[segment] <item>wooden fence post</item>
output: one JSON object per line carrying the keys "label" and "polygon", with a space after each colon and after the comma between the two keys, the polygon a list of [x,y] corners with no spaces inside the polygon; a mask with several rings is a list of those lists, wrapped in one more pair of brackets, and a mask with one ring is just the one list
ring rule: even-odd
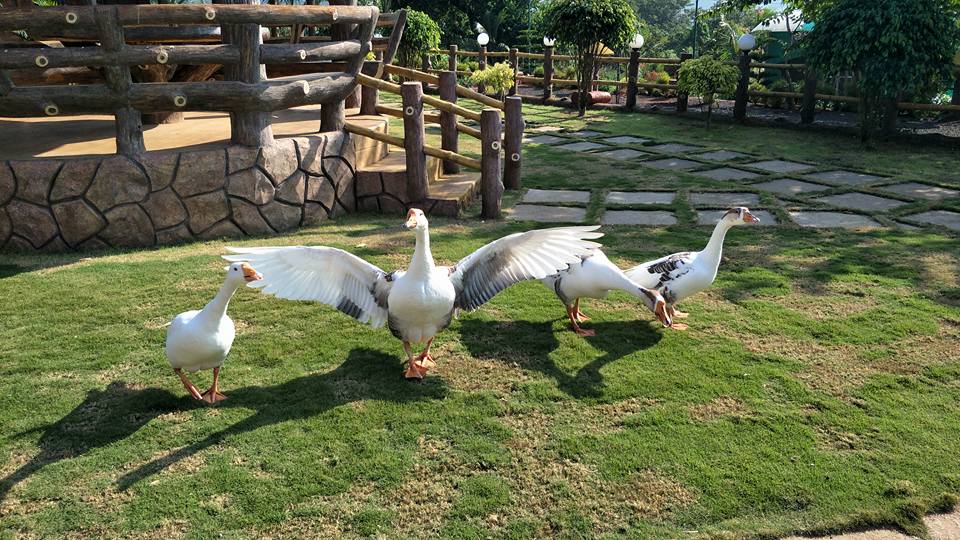
{"label": "wooden fence post", "polygon": [[[453,113],[441,110],[440,115],[441,139],[441,148],[453,152],[458,152],[457,116]],[[439,98],[452,104],[457,102],[456,88],[457,84],[457,77],[455,71],[444,71],[439,73]],[[456,174],[460,172],[460,165],[452,161],[443,160],[443,170],[445,174]]]}
{"label": "wooden fence post", "polygon": [[505,124],[504,145],[505,160],[503,176],[503,183],[506,189],[519,189],[521,185],[521,148],[524,131],[524,121],[522,115],[522,98],[518,96],[509,96],[504,101]]}
{"label": "wooden fence post", "polygon": [[486,219],[495,219],[500,216],[501,204],[501,199],[504,189],[501,177],[501,123],[499,109],[485,108],[481,113],[480,121],[482,150],[481,155],[481,191],[482,207],[481,218]]}
{"label": "wooden fence post", "polygon": [[[262,43],[261,28],[258,24],[227,25],[221,32],[229,38],[229,42],[241,48],[241,59],[239,64],[231,68],[225,68],[229,79],[247,83],[258,83],[266,79],[265,67],[260,64],[260,47]],[[273,144],[273,137],[269,113],[255,110],[231,112],[231,141],[235,144],[255,147],[260,146],[269,146]]]}
{"label": "wooden fence post", "polygon": [[[129,106],[114,109],[116,132],[116,144],[118,153],[129,156],[133,156],[144,152],[145,148],[142,129],[142,119],[139,111]],[[98,8],[96,18],[102,47],[110,52],[119,52],[124,46],[123,28],[120,24],[116,6]],[[132,83],[132,77],[128,66],[111,66],[104,69],[108,85],[113,93],[125,94]]]}
{"label": "wooden fence post", "polygon": [[[478,56],[478,71],[486,70],[486,46],[480,46]],[[477,90],[480,94],[485,93],[485,88],[482,83],[478,83]]]}
{"label": "wooden fence post", "polygon": [[513,96],[517,94],[518,81],[517,76],[518,78],[518,49],[514,48],[510,48],[509,53],[509,62],[514,74],[512,84],[508,95]]}
{"label": "wooden fence post", "polygon": [[818,76],[816,72],[811,67],[807,66],[805,74],[801,112],[801,123],[806,124],[814,123],[815,115],[817,82]]}
{"label": "wooden fence post", "polygon": [[401,94],[403,110],[404,136],[407,182],[407,195],[410,202],[414,203],[426,199],[428,192],[428,183],[426,167],[426,156],[423,150],[425,136],[423,114],[423,92],[421,83],[416,81],[406,81],[401,86]]}
{"label": "wooden fence post", "polygon": [[[379,90],[373,86],[361,85],[360,115],[376,115],[376,108],[379,98]],[[371,77],[375,77],[380,66],[380,62],[376,61],[365,61],[361,69],[362,73]]]}
{"label": "wooden fence post", "polygon": [[741,51],[739,61],[740,79],[739,79],[735,95],[735,101],[733,113],[734,119],[741,122],[745,120],[748,99],[748,95],[750,72],[750,64],[749,51]]}
{"label": "wooden fence post", "polygon": [[628,75],[625,108],[630,111],[635,108],[638,91],[638,83],[640,50],[636,48],[631,48],[630,58],[628,66]]}
{"label": "wooden fence post", "polygon": [[449,45],[448,60],[448,70],[456,73],[458,66],[458,60],[457,56],[458,50],[458,46],[454,44]]}
{"label": "wooden fence post", "polygon": [[425,53],[422,57],[421,62],[422,67],[422,71],[429,73],[433,69],[432,62],[432,58],[429,53]]}
{"label": "wooden fence post", "polygon": [[[682,112],[686,112],[688,108],[688,95],[684,92],[678,90],[677,97],[677,104],[676,109],[678,113]],[[682,67],[682,63],[688,60],[693,58],[693,55],[689,53],[681,53],[680,58],[680,63],[678,67],[678,75],[679,73],[679,68]]]}
{"label": "wooden fence post", "polygon": [[545,46],[544,53],[544,74],[543,72],[544,86],[543,97],[545,102],[550,99],[552,95],[553,65],[553,46]]}
{"label": "wooden fence post", "polygon": [[[341,100],[336,102],[321,105],[321,123],[320,132],[337,131],[342,130],[345,123],[345,100]],[[340,23],[331,25],[331,37],[333,41],[342,41],[350,39],[356,25]],[[334,0],[329,3],[335,5],[353,6],[357,5],[357,0]]]}

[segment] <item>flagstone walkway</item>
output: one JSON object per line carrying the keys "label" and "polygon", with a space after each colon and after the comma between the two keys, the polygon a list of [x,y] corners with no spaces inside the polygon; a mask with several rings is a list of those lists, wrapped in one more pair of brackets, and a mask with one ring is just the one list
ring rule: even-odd
{"label": "flagstone walkway", "polygon": [[[544,125],[530,128],[524,142],[602,160],[615,160],[625,167],[648,167],[679,175],[689,175],[716,183],[716,187],[690,188],[679,191],[611,191],[599,202],[600,210],[595,221],[605,224],[662,226],[679,223],[673,204],[680,196],[694,209],[696,224],[713,225],[726,207],[749,206],[760,220],[760,224],[770,226],[795,224],[802,227],[864,229],[887,227],[914,229],[918,226],[942,227],[960,232],[960,213],[950,210],[930,209],[930,203],[960,196],[960,190],[815,163],[806,163],[769,156],[751,155],[732,149],[703,147],[630,135],[604,133],[590,129],[566,132],[557,127]],[[530,189],[516,206],[506,211],[510,219],[549,222],[585,223],[588,219],[588,211],[593,193],[586,190],[548,190]]]}

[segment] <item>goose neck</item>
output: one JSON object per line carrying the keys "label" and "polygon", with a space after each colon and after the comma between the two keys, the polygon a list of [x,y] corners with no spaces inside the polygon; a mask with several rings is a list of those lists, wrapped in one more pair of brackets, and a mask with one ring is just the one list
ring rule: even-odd
{"label": "goose neck", "polygon": [[427,228],[415,230],[416,238],[416,242],[415,249],[410,268],[411,271],[431,272],[435,266],[430,247],[430,242],[429,233]]}

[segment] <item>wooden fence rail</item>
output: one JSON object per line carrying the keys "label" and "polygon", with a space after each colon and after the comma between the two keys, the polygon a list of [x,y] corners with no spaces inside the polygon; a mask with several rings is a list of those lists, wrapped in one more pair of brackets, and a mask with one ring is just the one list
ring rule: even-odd
{"label": "wooden fence rail", "polygon": [[[61,35],[81,36],[100,42],[100,46],[4,50],[0,56],[0,70],[56,67],[104,67],[107,83],[66,86],[14,86],[8,74],[0,71],[0,115],[15,117],[110,112],[116,117],[118,152],[126,154],[143,152],[141,117],[142,112],[230,111],[233,143],[255,146],[271,145],[273,140],[267,112],[308,104],[322,104],[321,131],[342,129],[342,118],[322,113],[329,107],[340,108],[347,93],[353,90],[364,57],[370,49],[374,30],[380,14],[376,7],[241,5],[210,5],[140,5],[62,6],[39,9],[0,9],[0,31],[26,30],[36,36]],[[169,25],[201,26],[220,25],[223,44],[193,45],[127,45],[124,36],[125,29]],[[210,82],[135,83],[130,79],[130,65],[224,64],[226,80]],[[294,44],[262,44],[260,25],[345,25],[357,25],[357,38],[329,42]],[[311,63],[328,62],[336,71],[267,79],[263,65]]]}

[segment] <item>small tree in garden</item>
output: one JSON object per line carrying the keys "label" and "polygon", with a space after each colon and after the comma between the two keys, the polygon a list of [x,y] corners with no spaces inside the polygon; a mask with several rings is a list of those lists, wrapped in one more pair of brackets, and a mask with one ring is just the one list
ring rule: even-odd
{"label": "small tree in garden", "polygon": [[568,46],[574,50],[576,56],[578,92],[578,111],[580,116],[584,115],[590,89],[594,67],[594,52],[598,43],[602,43],[611,48],[615,49],[627,43],[639,25],[632,7],[623,0],[550,0],[544,12],[545,34],[555,38],[560,44]]}
{"label": "small tree in garden", "polygon": [[406,22],[401,41],[397,51],[397,59],[399,64],[410,68],[415,68],[419,66],[424,55],[428,54],[430,50],[439,47],[441,34],[438,24],[424,12],[413,10],[407,10]]}
{"label": "small tree in garden", "polygon": [[709,55],[705,55],[693,60],[682,63],[677,80],[678,87],[681,91],[701,97],[701,105],[707,106],[707,127],[709,128],[716,95],[720,93],[732,93],[736,88],[740,74],[736,67],[727,65]]}
{"label": "small tree in garden", "polygon": [[514,71],[507,62],[498,63],[484,70],[480,70],[473,72],[470,76],[471,83],[475,85],[482,84],[487,90],[495,93],[499,99],[503,99],[505,93],[512,87],[514,78]]}
{"label": "small tree in garden", "polygon": [[895,128],[896,102],[903,96],[921,91],[933,85],[940,86],[950,77],[954,56],[960,43],[957,2],[953,0],[873,0],[869,2],[839,0],[824,9],[812,32],[800,42],[809,62],[820,74],[832,75],[847,71],[855,72],[860,95],[861,139],[866,144],[887,115],[886,128]]}

